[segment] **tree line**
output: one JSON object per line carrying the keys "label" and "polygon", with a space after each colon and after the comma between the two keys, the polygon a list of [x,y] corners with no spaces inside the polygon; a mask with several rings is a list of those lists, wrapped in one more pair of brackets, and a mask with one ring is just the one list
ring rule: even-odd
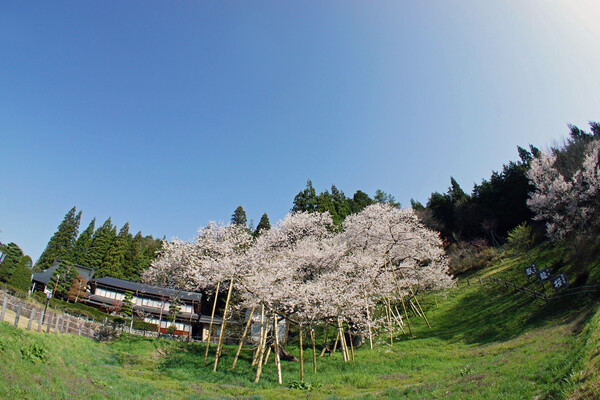
{"label": "tree line", "polygon": [[156,252],[162,247],[162,241],[151,236],[143,236],[140,231],[134,236],[129,231],[129,222],[125,223],[117,233],[117,227],[113,225],[110,216],[99,228],[94,227],[97,219],[93,218],[85,230],[79,234],[79,228],[82,212],[73,207],[66,215],[33,268],[35,272],[46,270],[58,259],[68,264],[85,266],[95,269],[97,278],[108,276],[133,281],[139,281],[141,274],[150,264],[156,256]]}

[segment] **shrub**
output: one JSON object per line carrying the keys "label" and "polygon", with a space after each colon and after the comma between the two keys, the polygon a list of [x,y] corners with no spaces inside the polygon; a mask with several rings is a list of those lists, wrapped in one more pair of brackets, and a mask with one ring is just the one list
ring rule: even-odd
{"label": "shrub", "polygon": [[118,336],[118,332],[113,328],[108,326],[102,325],[94,332],[94,339],[98,341],[111,341],[117,338]]}
{"label": "shrub", "polygon": [[453,275],[459,275],[464,273],[478,270],[488,265],[496,259],[498,252],[497,250],[488,246],[487,242],[483,238],[472,242],[460,242],[449,247],[448,252],[450,260],[449,267],[449,272]]}
{"label": "shrub", "polygon": [[524,252],[530,250],[533,246],[534,242],[534,238],[532,234],[532,228],[528,224],[524,222],[513,229],[508,233],[507,245],[507,249],[516,251],[520,252]]}

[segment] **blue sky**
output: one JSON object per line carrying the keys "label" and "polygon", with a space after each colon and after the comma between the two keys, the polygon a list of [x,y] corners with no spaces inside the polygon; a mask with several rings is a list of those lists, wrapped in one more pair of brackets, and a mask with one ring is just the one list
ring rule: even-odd
{"label": "blue sky", "polygon": [[74,205],[83,212],[81,231],[94,216],[99,224],[110,216],[119,227],[129,220],[132,232],[189,239],[211,220],[228,221],[239,204],[256,224],[265,211],[273,222],[284,217],[309,177],[319,192],[334,184],[349,196],[359,189],[371,195],[379,188],[393,195],[406,207],[412,197],[425,203],[432,191],[445,191],[453,175],[466,191],[510,160],[517,159],[516,145],[545,148],[559,142],[568,134],[567,123],[587,128],[587,121],[600,121],[600,6],[597,1],[479,1],[193,1],[26,1],[0,1],[0,172],[0,241],[17,243],[36,260],[67,211]]}

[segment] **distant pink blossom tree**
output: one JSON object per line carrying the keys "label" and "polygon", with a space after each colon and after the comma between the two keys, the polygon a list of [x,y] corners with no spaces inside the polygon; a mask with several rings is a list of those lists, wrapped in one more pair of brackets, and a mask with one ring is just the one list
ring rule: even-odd
{"label": "distant pink blossom tree", "polygon": [[595,140],[588,145],[581,168],[576,172],[570,180],[565,178],[555,167],[556,156],[552,154],[543,154],[538,158],[532,161],[528,177],[536,189],[527,201],[528,206],[535,213],[534,220],[545,222],[548,236],[555,241],[562,240],[572,234],[584,233],[598,228],[600,223],[599,213],[600,209],[600,140]]}

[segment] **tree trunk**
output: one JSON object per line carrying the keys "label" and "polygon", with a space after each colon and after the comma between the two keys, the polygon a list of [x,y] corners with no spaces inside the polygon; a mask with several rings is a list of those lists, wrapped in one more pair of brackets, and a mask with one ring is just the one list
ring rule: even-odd
{"label": "tree trunk", "polygon": [[280,351],[279,342],[278,323],[278,319],[276,315],[274,317],[274,336],[275,344],[274,342],[275,349],[274,354],[275,352],[275,362],[277,370],[278,378],[278,382],[281,386],[282,384],[282,375],[281,368]]}

